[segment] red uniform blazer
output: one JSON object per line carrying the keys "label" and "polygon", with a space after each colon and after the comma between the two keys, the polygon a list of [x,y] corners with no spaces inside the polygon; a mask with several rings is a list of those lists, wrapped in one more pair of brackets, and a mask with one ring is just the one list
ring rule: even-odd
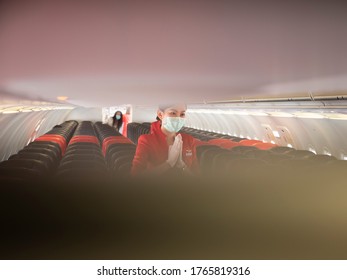
{"label": "red uniform blazer", "polygon": [[[139,137],[136,152],[133,160],[131,173],[134,175],[138,174],[144,171],[159,165],[163,163],[167,160],[168,156],[168,145],[166,140],[166,136],[161,130],[161,125],[160,120],[151,124],[151,134],[144,134]],[[197,166],[196,151],[195,142],[195,138],[189,135],[184,133],[180,133],[182,137],[183,144],[182,151],[182,158],[186,165],[194,170]]]}

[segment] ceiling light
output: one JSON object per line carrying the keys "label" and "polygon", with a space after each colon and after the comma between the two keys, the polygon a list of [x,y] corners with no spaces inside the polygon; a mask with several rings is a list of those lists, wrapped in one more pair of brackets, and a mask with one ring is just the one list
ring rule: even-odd
{"label": "ceiling light", "polygon": [[65,101],[69,98],[66,96],[57,96],[57,100],[61,101]]}
{"label": "ceiling light", "polygon": [[318,119],[323,119],[324,117],[324,115],[323,114],[307,112],[297,112],[299,113],[295,113],[294,115],[299,118]]}
{"label": "ceiling light", "polygon": [[294,117],[294,115],[290,113],[284,112],[268,112],[269,115],[275,117]]}
{"label": "ceiling light", "polygon": [[255,116],[268,116],[268,114],[264,112],[250,112],[250,115]]}
{"label": "ceiling light", "polygon": [[273,134],[276,138],[280,138],[280,136],[279,132],[274,130],[273,133]]}
{"label": "ceiling light", "polygon": [[332,113],[331,113],[324,114],[325,117],[329,119],[342,120],[347,120],[347,114]]}
{"label": "ceiling light", "polygon": [[20,111],[14,110],[5,110],[1,112],[4,114],[10,114],[17,113]]}

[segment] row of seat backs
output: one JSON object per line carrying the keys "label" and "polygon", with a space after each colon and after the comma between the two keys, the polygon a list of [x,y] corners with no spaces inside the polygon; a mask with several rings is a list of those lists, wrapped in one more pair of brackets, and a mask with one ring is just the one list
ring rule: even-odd
{"label": "row of seat backs", "polygon": [[61,150],[61,154],[64,155],[67,145],[67,144],[70,140],[77,126],[78,122],[74,121],[67,121],[59,125],[54,126],[52,129],[43,135],[39,137],[34,140],[36,142],[53,142],[58,144]]}
{"label": "row of seat backs", "polygon": [[337,168],[344,166],[346,167],[347,161],[337,160],[335,157],[326,155],[317,155],[309,151],[303,150],[298,150],[286,147],[276,147],[266,150],[261,150],[253,146],[240,146],[234,147],[228,150],[215,145],[201,145],[197,147],[197,156],[199,160],[201,170],[203,174],[218,174],[222,173],[226,174],[232,172],[232,171],[237,172],[249,170],[253,170],[264,167],[270,168],[278,167],[284,170],[293,171],[293,170],[314,168],[319,167],[332,167],[337,166]]}
{"label": "row of seat backs", "polygon": [[97,136],[102,144],[104,140],[104,139],[113,136],[122,136],[122,134],[114,127],[112,127],[106,124],[104,124],[101,122],[95,122],[94,126]]}
{"label": "row of seat backs", "polygon": [[180,131],[191,135],[198,140],[198,145],[202,143],[205,144],[205,142],[225,148],[231,148],[237,146],[255,146],[261,149],[269,149],[278,145],[270,143],[265,143],[261,141],[257,140],[250,140],[250,139],[233,136],[212,132],[190,128],[183,127]]}
{"label": "row of seat backs", "polygon": [[102,152],[105,157],[107,156],[109,147],[113,144],[122,144],[120,143],[127,144],[133,144],[133,143],[129,138],[125,137],[120,133],[116,130],[117,129],[106,124],[102,124],[101,122],[96,122],[95,125],[95,129],[100,142],[102,146]]}
{"label": "row of seat backs", "polygon": [[[129,175],[131,170],[132,161],[136,150],[136,146],[129,138],[125,137],[121,134],[114,128],[108,125],[99,122],[95,124],[95,128],[98,135],[99,139],[102,144],[102,152],[105,158],[106,163],[110,173],[112,177],[116,177]],[[130,124],[130,130],[132,127]],[[129,132],[129,126],[128,129]]]}
{"label": "row of seat backs", "polygon": [[[54,127],[49,133],[62,131],[62,135],[44,134],[26,147],[16,155],[11,157],[12,162],[4,164],[8,170],[11,166],[13,172],[7,172],[15,177],[22,174],[25,180],[38,177],[42,178],[53,175],[59,165],[57,174],[60,176],[66,175],[67,170],[71,171],[75,177],[80,170],[85,176],[87,169],[89,174],[94,173],[100,169],[106,170],[105,160],[101,152],[99,140],[96,136],[95,131],[91,122],[83,122],[79,124],[75,121],[69,121]],[[70,137],[68,148],[66,151],[66,144]],[[63,161],[59,161],[63,156]],[[27,159],[29,155],[30,161]],[[25,169],[21,173],[21,169]],[[75,133],[73,134],[74,129]]]}
{"label": "row of seat backs", "polygon": [[[102,179],[108,178],[109,174],[113,177],[123,176],[130,173],[132,161],[137,147],[127,138],[118,133],[114,128],[100,122],[93,124],[95,125],[83,123],[83,130],[87,135],[74,135],[69,144],[66,153],[61,162],[56,176],[65,180],[70,178],[77,179],[82,179],[87,176],[95,180],[99,178]],[[78,126],[76,131],[81,131]],[[107,169],[110,172],[107,175]]]}
{"label": "row of seat backs", "polygon": [[243,139],[234,139],[219,138],[215,139],[212,139],[206,142],[202,141],[197,141],[197,156],[200,162],[202,172],[218,172],[223,171],[230,172],[229,167],[233,168],[239,172],[239,168],[235,167],[243,167],[246,169],[251,169],[252,165],[258,167],[262,165],[278,165],[284,168],[289,168],[312,167],[330,163],[338,164],[340,165],[345,163],[337,162],[335,157],[324,155],[316,155],[312,152],[305,150],[298,150],[288,147],[281,147],[271,143],[265,143],[259,140]]}
{"label": "row of seat backs", "polygon": [[[131,139],[137,146],[139,136],[143,134],[149,134],[150,132],[151,123],[146,122],[144,123],[138,123],[135,122],[128,124],[127,135],[129,139]],[[196,129],[186,128],[185,127],[181,129],[181,131],[182,132],[192,135],[193,137],[202,141],[206,141],[220,137],[224,136],[225,137],[232,138],[231,136],[223,135],[211,132],[195,130]]]}
{"label": "row of seat backs", "polygon": [[76,128],[78,124],[78,122],[74,120],[68,120],[61,124],[55,125],[52,129],[44,134],[59,135],[63,136],[66,140],[68,143],[74,133]]}
{"label": "row of seat backs", "polygon": [[[5,172],[3,173],[17,178],[18,170],[25,169],[20,174],[23,179],[40,178],[51,176],[55,174],[58,178],[79,177],[92,174],[106,176],[107,166],[112,174],[130,174],[131,165],[135,153],[136,147],[129,139],[121,135],[112,127],[98,123],[94,125],[90,122],[86,121],[79,123],[75,121],[68,121],[64,123],[56,126],[46,134],[40,137],[26,147],[16,155],[11,156],[12,162],[4,164],[8,170],[12,168],[12,172]],[[62,134],[50,134],[54,132]]]}
{"label": "row of seat backs", "polygon": [[[240,138],[223,134],[199,130],[191,128],[183,127],[181,130],[181,132],[192,135],[193,137],[202,141],[208,141],[212,139],[222,138],[229,139],[236,141],[239,141],[245,138]],[[134,122],[129,124],[128,125],[127,135],[129,139],[130,139],[136,144],[138,143],[138,139],[140,135],[145,134],[149,134],[150,132],[151,123],[146,122],[144,123],[140,123]]]}
{"label": "row of seat backs", "polygon": [[184,127],[181,130],[181,132],[192,135],[195,138],[201,141],[209,141],[215,139],[227,139],[231,140],[235,142],[238,142],[247,138],[242,138],[228,135],[219,133],[201,130],[192,128]]}
{"label": "row of seat backs", "polygon": [[88,121],[84,121],[79,123],[73,136],[70,141],[65,154],[61,161],[56,174],[57,179],[62,180],[96,180],[103,179],[108,176],[105,160],[101,150],[101,145],[94,126],[92,122]]}
{"label": "row of seat backs", "polygon": [[66,144],[70,139],[77,126],[77,121],[67,121],[55,126],[45,134],[37,138],[26,146],[16,154],[12,155],[8,160],[0,163],[0,178],[13,181],[32,180],[36,180],[40,178],[45,178],[52,175],[55,171],[66,149]]}
{"label": "row of seat backs", "polygon": [[133,159],[136,151],[136,146],[132,143],[114,143],[109,146],[105,157],[107,165],[111,175],[115,177],[124,176],[130,175],[131,168]]}
{"label": "row of seat backs", "polygon": [[230,149],[239,146],[252,146],[256,147],[261,150],[266,150],[270,149],[274,147],[278,147],[278,145],[271,143],[263,142],[259,140],[243,139],[237,139],[237,142],[233,139],[223,139],[217,138],[219,139],[213,139],[208,141],[209,144],[215,145],[219,146],[223,148]]}
{"label": "row of seat backs", "polygon": [[[181,132],[188,134],[199,140],[204,142],[214,140],[223,140],[228,141],[239,142],[243,140],[247,140],[249,139],[237,137],[224,134],[212,132],[185,127],[181,128]],[[136,144],[138,143],[138,139],[140,135],[150,133],[150,128],[151,124],[149,123],[138,123],[134,122],[129,124],[128,125],[128,138],[130,139]]]}
{"label": "row of seat backs", "polygon": [[73,135],[74,136],[82,135],[84,136],[88,135],[92,136],[96,136],[96,134],[93,123],[90,121],[83,121],[79,123]]}
{"label": "row of seat backs", "polygon": [[136,146],[138,143],[138,138],[143,134],[149,134],[151,125],[150,123],[143,123],[131,122],[133,123],[129,123],[127,127],[127,136]]}
{"label": "row of seat backs", "polygon": [[65,180],[76,179],[90,178],[94,179],[99,178],[105,178],[107,175],[107,170],[105,160],[101,152],[101,149],[99,145],[95,143],[83,142],[77,142],[68,146],[67,151],[65,155],[62,159],[58,168],[56,175],[57,178]]}

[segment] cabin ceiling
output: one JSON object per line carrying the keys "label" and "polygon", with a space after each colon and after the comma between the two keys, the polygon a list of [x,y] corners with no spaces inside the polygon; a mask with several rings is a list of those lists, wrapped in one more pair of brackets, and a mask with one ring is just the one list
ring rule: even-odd
{"label": "cabin ceiling", "polygon": [[132,1],[74,1],[13,0],[0,2],[0,90],[7,93],[54,101],[59,96],[67,96],[70,103],[82,106],[110,106],[127,103],[138,104],[153,104],[175,101],[197,102],[246,98],[273,97],[327,93],[347,91],[347,3],[330,1],[253,1],[220,1],[216,0],[170,1]]}

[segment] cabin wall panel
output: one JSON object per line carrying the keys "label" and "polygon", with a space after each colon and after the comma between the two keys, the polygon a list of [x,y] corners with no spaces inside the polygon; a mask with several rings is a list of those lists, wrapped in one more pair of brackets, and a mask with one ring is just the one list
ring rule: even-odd
{"label": "cabin wall panel", "polygon": [[156,121],[157,111],[157,107],[153,106],[147,106],[149,107],[142,106],[144,107],[138,106],[132,106],[132,121],[141,123],[144,122],[152,122]]}
{"label": "cabin wall panel", "polygon": [[7,160],[11,155],[15,154],[33,140],[51,129],[55,125],[59,124],[65,121],[71,110],[57,110],[53,111],[24,112],[12,114],[0,114],[0,161]]}
{"label": "cabin wall panel", "polygon": [[96,121],[102,121],[102,109],[101,107],[93,108],[78,107],[71,110],[71,112],[66,116],[67,120],[86,121],[98,122]]}
{"label": "cabin wall panel", "polygon": [[[323,119],[308,118],[288,117],[260,116],[246,115],[235,115],[223,113],[213,114],[207,113],[189,112],[187,115],[187,126],[205,130],[210,130],[241,137],[248,137],[252,139],[271,141],[267,138],[266,131],[262,126],[267,125],[273,130],[279,131],[283,128],[287,129],[292,139],[292,144],[294,148],[303,150],[314,149],[319,155],[328,152],[340,159],[347,155],[347,143],[345,135],[347,135],[347,120]],[[272,133],[271,140],[272,138],[276,144],[281,145],[285,144],[284,139],[275,137]]]}

